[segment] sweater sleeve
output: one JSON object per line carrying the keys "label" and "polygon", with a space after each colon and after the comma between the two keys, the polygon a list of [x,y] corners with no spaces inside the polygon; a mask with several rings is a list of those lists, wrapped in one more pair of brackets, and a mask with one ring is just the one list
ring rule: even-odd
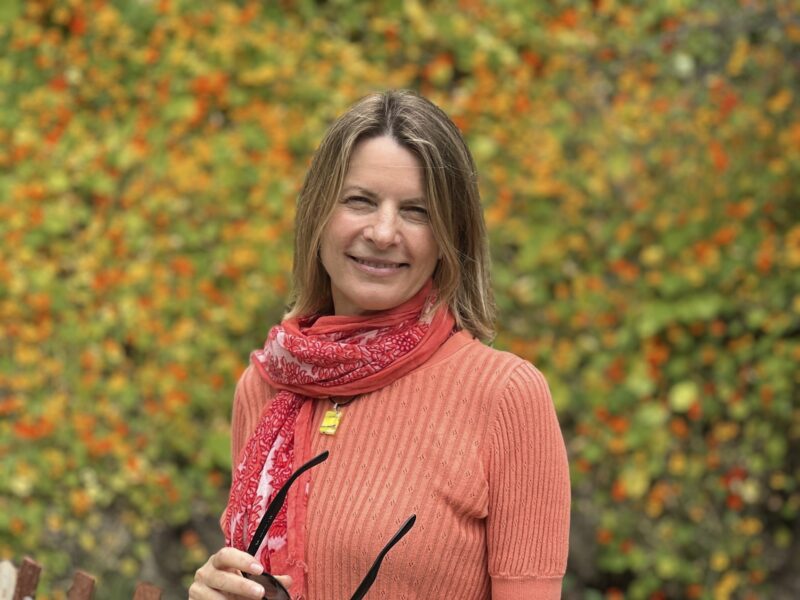
{"label": "sweater sleeve", "polygon": [[489,484],[489,513],[487,519],[488,558],[493,600],[519,600],[526,598],[553,600],[561,597],[561,585],[567,562],[570,510],[570,486],[567,454],[548,386],[544,376],[528,362],[518,365],[510,375],[490,425],[487,461]]}

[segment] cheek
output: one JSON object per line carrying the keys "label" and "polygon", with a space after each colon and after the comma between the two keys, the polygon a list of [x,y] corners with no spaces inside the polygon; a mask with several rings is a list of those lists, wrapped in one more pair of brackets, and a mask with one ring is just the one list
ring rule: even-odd
{"label": "cheek", "polygon": [[320,257],[331,259],[338,245],[338,237],[337,233],[341,229],[337,226],[335,214],[323,230],[320,240]]}
{"label": "cheek", "polygon": [[430,234],[425,241],[418,247],[426,249],[424,251],[425,262],[433,271],[441,256],[441,251],[432,234]]}
{"label": "cheek", "polygon": [[347,247],[356,230],[356,224],[336,210],[323,231],[320,241],[321,248],[327,248],[328,251],[336,251]]}
{"label": "cheek", "polygon": [[332,241],[327,234],[324,234],[320,241],[318,259],[324,269],[329,276],[332,264],[332,260],[335,255],[333,247]]}
{"label": "cheek", "polygon": [[436,233],[435,235],[433,224],[429,222],[424,238],[424,246],[427,250],[426,254],[431,257],[434,262],[438,262],[442,255],[441,248],[437,240]]}

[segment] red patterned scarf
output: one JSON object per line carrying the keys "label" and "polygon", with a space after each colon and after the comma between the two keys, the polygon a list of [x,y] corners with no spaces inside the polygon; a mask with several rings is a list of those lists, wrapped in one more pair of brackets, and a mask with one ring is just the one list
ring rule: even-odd
{"label": "red patterned scarf", "polygon": [[[310,458],[310,446],[312,403],[308,399],[361,394],[382,388],[421,365],[447,340],[453,330],[454,320],[446,306],[432,311],[435,300],[430,281],[412,298],[396,308],[374,315],[350,317],[330,316],[290,319],[271,329],[263,349],[252,352],[251,361],[273,388],[280,390],[262,414],[254,432],[245,445],[238,465],[233,474],[230,496],[223,521],[226,544],[242,550],[246,549],[270,501],[296,468]],[[292,575],[294,593],[303,592],[305,575],[304,550],[305,515],[309,474],[304,474],[291,488],[287,502],[272,525],[257,557],[267,572]]]}

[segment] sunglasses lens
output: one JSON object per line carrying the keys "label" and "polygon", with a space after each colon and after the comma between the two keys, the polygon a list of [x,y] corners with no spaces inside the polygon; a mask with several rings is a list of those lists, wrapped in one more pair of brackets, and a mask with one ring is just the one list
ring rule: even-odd
{"label": "sunglasses lens", "polygon": [[255,575],[247,574],[243,575],[248,579],[254,581],[262,585],[265,590],[265,594],[262,600],[291,600],[290,596],[286,588],[282,585],[270,574]]}

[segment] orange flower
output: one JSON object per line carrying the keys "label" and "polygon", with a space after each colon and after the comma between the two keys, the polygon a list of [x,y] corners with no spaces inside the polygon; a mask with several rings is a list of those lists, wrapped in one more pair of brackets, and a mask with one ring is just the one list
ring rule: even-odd
{"label": "orange flower", "polygon": [[721,99],[719,104],[721,116],[727,117],[730,113],[739,103],[739,99],[736,93],[732,91],[728,91]]}
{"label": "orange flower", "polygon": [[726,499],[726,504],[729,509],[736,511],[740,511],[744,506],[742,499],[738,494],[729,494]]}
{"label": "orange flower", "polygon": [[21,535],[25,532],[26,528],[26,524],[23,520],[18,517],[12,517],[9,524],[9,528],[12,534],[17,535]]}
{"label": "orange flower", "polygon": [[658,341],[647,342],[645,353],[646,359],[651,366],[655,367],[659,367],[665,363],[666,363],[670,355],[670,348],[665,344],[663,344]]}
{"label": "orange flower", "polygon": [[721,143],[719,141],[713,140],[709,145],[709,151],[713,165],[718,172],[723,172],[729,167],[729,159],[727,154]]}
{"label": "orange flower", "polygon": [[699,584],[689,584],[686,589],[686,596],[691,600],[695,600],[702,597],[703,587]]}
{"label": "orange flower", "polygon": [[72,36],[78,37],[84,35],[86,31],[87,27],[86,20],[84,16],[80,11],[76,11],[69,23],[69,29]]}
{"label": "orange flower", "polygon": [[670,430],[673,434],[679,438],[683,439],[687,437],[689,433],[688,427],[686,423],[683,419],[679,418],[673,418],[670,423]]}
{"label": "orange flower", "polygon": [[596,538],[598,542],[602,545],[606,545],[610,543],[613,539],[613,535],[611,531],[605,528],[600,528],[597,532]]}
{"label": "orange flower", "polygon": [[724,321],[717,319],[712,322],[710,326],[710,331],[712,335],[716,337],[720,337],[724,335],[727,329],[727,325]]}
{"label": "orange flower", "polygon": [[616,357],[606,371],[608,378],[613,382],[617,383],[621,382],[624,378],[626,374],[626,370],[623,357]]}
{"label": "orange flower", "polygon": [[702,416],[702,407],[699,401],[695,401],[689,408],[686,414],[690,419],[694,421],[698,421]]}
{"label": "orange flower", "polygon": [[90,456],[94,458],[98,458],[109,454],[113,449],[113,441],[107,436],[101,437],[103,438],[88,439],[86,446]]}
{"label": "orange flower", "polygon": [[55,429],[55,424],[44,417],[40,417],[36,420],[24,419],[16,422],[13,427],[13,431],[18,438],[25,440],[37,440],[51,435]]}
{"label": "orange flower", "polygon": [[69,500],[73,513],[77,516],[83,516],[92,508],[93,502],[91,498],[85,490],[81,489],[70,490],[69,496]]}
{"label": "orange flower", "polygon": [[172,363],[167,366],[167,370],[171,373],[174,378],[180,381],[186,380],[188,376],[188,373],[186,369],[182,364]]}
{"label": "orange flower", "polygon": [[610,429],[614,432],[618,434],[622,434],[626,432],[629,428],[630,424],[629,420],[623,416],[615,416],[610,419],[609,424]]}
{"label": "orange flower", "polygon": [[192,530],[185,530],[181,535],[181,541],[182,545],[188,548],[194,547],[200,543],[200,538],[196,531]]}
{"label": "orange flower", "polygon": [[736,238],[738,234],[738,228],[733,225],[728,225],[719,229],[715,234],[713,238],[715,243],[721,246],[726,246],[732,243]]}
{"label": "orange flower", "polygon": [[578,11],[574,8],[568,8],[562,12],[559,16],[555,18],[550,26],[554,29],[564,28],[573,29],[578,25],[579,19]]}
{"label": "orange flower", "polygon": [[23,405],[22,401],[18,397],[13,396],[0,400],[0,416],[7,416],[13,413],[22,409]]}
{"label": "orange flower", "polygon": [[617,479],[612,486],[611,495],[614,500],[620,502],[627,498],[627,491],[623,482],[619,479]]}
{"label": "orange flower", "polygon": [[624,259],[619,259],[610,263],[611,271],[624,281],[631,282],[636,280],[639,275],[639,270],[638,266]]}

